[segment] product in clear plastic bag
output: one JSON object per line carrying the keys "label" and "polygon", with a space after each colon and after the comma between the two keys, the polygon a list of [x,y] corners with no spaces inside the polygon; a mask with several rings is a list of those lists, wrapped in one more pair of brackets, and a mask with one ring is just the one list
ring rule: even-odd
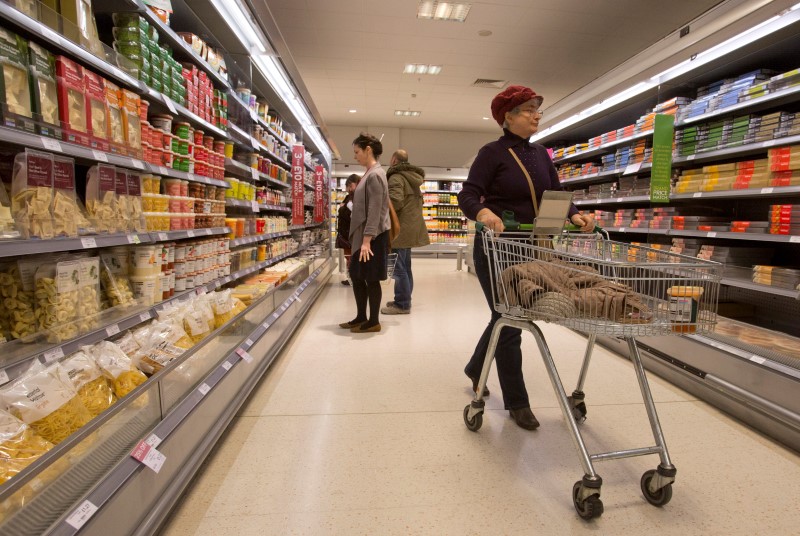
{"label": "product in clear plastic bag", "polygon": [[194,308],[188,308],[184,311],[183,320],[183,326],[187,334],[195,345],[209,335],[212,329],[202,312]]}
{"label": "product in clear plastic bag", "polygon": [[37,361],[26,373],[0,392],[0,398],[9,409],[10,413],[27,424],[46,440],[57,445],[90,421],[92,416],[81,400],[66,374],[58,364],[46,368]]}
{"label": "product in clear plastic bag", "polygon": [[14,219],[12,215],[11,202],[5,188],[1,182],[0,185],[0,239],[8,239],[19,238],[20,234],[16,227]]}
{"label": "product in clear plastic bag", "polygon": [[[12,339],[21,339],[33,336],[37,331],[37,318],[35,312],[34,286],[35,260],[29,258],[24,261],[16,262],[16,261],[0,264],[0,297],[2,297],[2,307],[0,307],[0,328],[6,337]],[[27,276],[25,283],[23,279],[23,269]]]}
{"label": "product in clear plastic bag", "polygon": [[102,341],[91,347],[82,348],[93,356],[97,364],[112,384],[115,395],[121,399],[147,380],[146,376],[134,366],[130,358],[114,343],[110,341]]}
{"label": "product in clear plastic bag", "polygon": [[53,158],[51,154],[28,149],[16,155],[13,169],[11,197],[11,209],[18,230],[23,238],[53,238],[54,230],[51,209],[53,198]]}
{"label": "product in clear plastic bag", "polygon": [[2,484],[15,476],[29,465],[53,448],[53,444],[43,438],[23,422],[4,410],[0,409],[0,484]]}
{"label": "product in clear plastic bag", "polygon": [[115,176],[116,209],[115,213],[117,218],[117,226],[120,231],[130,231],[132,226],[130,219],[130,211],[129,200],[127,194],[127,170],[120,168],[116,168]]}
{"label": "product in clear plastic bag", "polygon": [[140,344],[139,355],[139,365],[142,370],[151,374],[159,371],[167,364],[194,344],[181,325],[170,320],[153,322],[149,325],[134,332],[134,339]]}
{"label": "product in clear plastic bag", "polygon": [[125,248],[113,248],[113,249],[105,251],[100,254],[100,281],[104,296],[108,300],[110,307],[123,306],[132,304],[136,301],[128,277],[128,273],[127,252]]}
{"label": "product in clear plastic bag", "polygon": [[96,328],[98,324],[100,308],[100,265],[98,257],[87,257],[79,260],[80,266],[79,284],[78,291],[77,324],[79,333],[85,333]]}
{"label": "product in clear plastic bag", "polygon": [[52,212],[54,232],[55,236],[68,236],[73,237],[92,233],[94,231],[85,215],[85,211],[76,193],[75,184],[75,166],[72,158],[57,155],[53,155],[53,178],[54,190]]}
{"label": "product in clear plastic bag", "polygon": [[116,167],[103,164],[98,164],[91,167],[87,173],[86,206],[89,216],[89,220],[98,232],[114,233],[125,229],[120,229],[120,221],[122,217],[120,213],[120,207],[117,201],[116,186]]}
{"label": "product in clear plastic bag", "polygon": [[43,264],[36,270],[35,281],[36,315],[39,331],[47,331],[49,335],[49,341],[56,342],[70,339],[78,336],[78,328],[75,321],[78,317],[79,294],[81,263],[76,260],[64,260],[60,262],[48,262]]}
{"label": "product in clear plastic bag", "polygon": [[60,364],[65,371],[77,393],[84,405],[94,417],[103,412],[116,402],[116,397],[113,392],[109,380],[102,372],[92,357],[80,350],[71,355]]}

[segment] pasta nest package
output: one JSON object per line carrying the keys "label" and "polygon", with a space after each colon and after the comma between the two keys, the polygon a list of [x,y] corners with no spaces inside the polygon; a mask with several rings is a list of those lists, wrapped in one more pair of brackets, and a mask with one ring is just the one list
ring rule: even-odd
{"label": "pasta nest package", "polygon": [[146,381],[147,377],[141,371],[136,368],[131,360],[118,345],[110,341],[102,341],[91,347],[84,347],[83,350],[92,356],[104,374],[112,383],[114,393],[118,398],[122,398]]}
{"label": "pasta nest package", "polygon": [[[33,285],[33,277],[29,277],[28,286],[24,285],[21,273],[20,265],[26,263],[14,262],[0,264],[0,296],[2,300],[2,307],[0,307],[0,329],[7,338],[14,339],[23,339],[33,336],[37,331],[37,322]],[[26,271],[32,272],[36,266],[29,260],[27,264],[30,268]]]}
{"label": "pasta nest package", "polygon": [[[155,321],[133,332],[132,336],[139,348],[133,351],[138,358],[139,367],[144,371],[152,374],[158,372],[171,361],[182,354],[194,344],[180,323],[170,320],[164,321]],[[133,346],[130,342],[122,346],[132,350]],[[130,357],[131,352],[126,351]]]}
{"label": "pasta nest package", "polygon": [[42,238],[47,239],[55,237],[51,208],[53,203],[53,155],[27,149],[15,156],[13,169],[11,199],[11,210],[19,232],[23,238]]}
{"label": "pasta nest package", "polygon": [[27,424],[44,439],[54,444],[60,443],[91,420],[92,416],[79,397],[64,369],[58,364],[46,367],[37,361],[26,373],[0,392],[0,398],[8,406],[10,413]]}
{"label": "pasta nest package", "polygon": [[81,400],[93,417],[98,415],[113,405],[117,401],[109,380],[100,369],[92,357],[81,349],[67,358],[61,364]]}
{"label": "pasta nest package", "polygon": [[190,339],[196,344],[206,337],[215,329],[214,314],[208,299],[209,295],[204,295],[196,298],[187,303],[182,312],[183,326]]}
{"label": "pasta nest package", "polygon": [[43,438],[23,422],[7,412],[0,409],[0,485],[16,475],[47,452],[53,448],[53,444]]}
{"label": "pasta nest package", "polygon": [[210,302],[214,313],[214,326],[216,330],[224,325],[240,313],[246,309],[246,305],[239,299],[232,297],[231,289],[211,294]]}

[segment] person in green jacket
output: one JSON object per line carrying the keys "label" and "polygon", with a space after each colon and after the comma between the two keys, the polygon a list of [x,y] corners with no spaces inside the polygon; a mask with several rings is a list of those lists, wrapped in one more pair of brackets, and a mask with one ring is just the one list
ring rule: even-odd
{"label": "person in green jacket", "polygon": [[408,152],[399,148],[392,156],[387,174],[390,200],[397,214],[400,224],[400,233],[391,244],[393,252],[398,253],[394,271],[394,300],[387,303],[381,311],[384,314],[409,314],[411,307],[411,297],[413,289],[413,276],[411,266],[411,248],[424,246],[430,243],[422,212],[423,198],[421,187],[424,181],[424,170],[408,163]]}

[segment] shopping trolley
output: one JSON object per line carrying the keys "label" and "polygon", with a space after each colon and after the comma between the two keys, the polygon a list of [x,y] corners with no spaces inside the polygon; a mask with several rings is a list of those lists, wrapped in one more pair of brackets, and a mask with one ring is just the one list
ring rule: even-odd
{"label": "shopping trolley", "polygon": [[391,279],[393,276],[395,270],[395,266],[397,262],[397,257],[398,257],[397,253],[389,253],[387,257],[387,279]]}
{"label": "shopping trolley", "polygon": [[[600,496],[602,480],[594,468],[594,462],[654,454],[661,458],[658,467],[643,474],[639,483],[645,499],[653,505],[662,506],[670,502],[676,470],[670,459],[635,337],[709,332],[715,326],[722,265],[653,248],[608,240],[601,235],[564,234],[545,238],[529,233],[495,233],[487,229],[480,229],[484,250],[489,259],[494,307],[502,316],[494,326],[474,400],[464,410],[464,420],[468,429],[476,431],[481,428],[485,403],[482,396],[502,327],[511,327],[530,331],[536,340],[566,423],[580,456],[584,477],[573,485],[572,501],[581,518],[590,519],[602,515],[603,505]],[[595,340],[598,334],[626,339],[654,438],[655,446],[592,454],[588,452],[578,427],[587,414],[583,389]],[[536,321],[551,322],[588,334],[588,343],[576,388],[571,396],[567,395],[544,337]]]}

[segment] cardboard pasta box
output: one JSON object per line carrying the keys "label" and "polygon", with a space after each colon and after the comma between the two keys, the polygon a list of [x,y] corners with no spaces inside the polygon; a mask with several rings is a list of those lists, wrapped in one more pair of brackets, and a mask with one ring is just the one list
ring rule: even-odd
{"label": "cardboard pasta box", "polygon": [[64,141],[86,146],[90,145],[85,93],[84,70],[81,66],[66,57],[58,56],[56,60],[56,67],[59,111]]}
{"label": "cardboard pasta box", "polygon": [[37,132],[42,135],[59,139],[62,135],[60,125],[55,60],[52,54],[34,42],[29,42],[30,81],[33,113],[36,124]]}
{"label": "cardboard pasta box", "polygon": [[27,42],[19,36],[0,27],[0,112],[4,126],[31,132],[35,132],[29,77],[28,48]]}

